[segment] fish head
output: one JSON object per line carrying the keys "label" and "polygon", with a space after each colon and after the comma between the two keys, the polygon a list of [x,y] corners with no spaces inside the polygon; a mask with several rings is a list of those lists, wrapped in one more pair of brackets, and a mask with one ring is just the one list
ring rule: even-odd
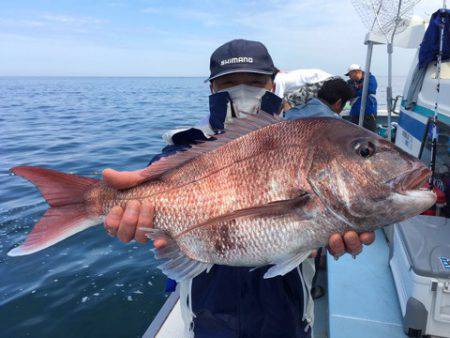
{"label": "fish head", "polygon": [[386,140],[374,133],[345,121],[329,119],[320,133],[316,133],[311,164],[307,179],[315,193],[330,210],[349,225],[359,230],[370,230],[406,219],[416,215],[430,208],[435,203],[436,197],[433,192],[422,188],[423,184],[429,179],[431,172],[423,163]]}

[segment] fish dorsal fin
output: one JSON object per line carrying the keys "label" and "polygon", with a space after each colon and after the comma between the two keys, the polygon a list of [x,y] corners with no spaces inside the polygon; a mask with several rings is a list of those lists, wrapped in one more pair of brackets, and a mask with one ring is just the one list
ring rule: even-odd
{"label": "fish dorsal fin", "polygon": [[228,126],[227,124],[226,132],[214,136],[215,140],[213,141],[207,141],[194,145],[188,150],[176,153],[170,156],[164,157],[153,163],[145,169],[144,174],[145,180],[151,180],[157,178],[171,170],[176,168],[189,161],[203,154],[207,153],[224,145],[240,137],[262,128],[282,121],[281,117],[271,115],[262,111],[255,115],[250,115],[246,114],[246,117],[240,118],[235,118]]}
{"label": "fish dorsal fin", "polygon": [[243,217],[260,217],[266,215],[283,214],[303,205],[308,201],[310,197],[308,193],[300,190],[298,195],[291,199],[275,201],[267,204],[238,210],[210,219],[202,223],[197,224],[187,228],[177,234],[176,237],[177,238],[195,229],[215,224],[224,222]]}

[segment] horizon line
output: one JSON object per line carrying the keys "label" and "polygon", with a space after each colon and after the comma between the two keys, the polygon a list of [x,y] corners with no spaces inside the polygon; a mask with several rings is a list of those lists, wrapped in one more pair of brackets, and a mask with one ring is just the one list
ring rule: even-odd
{"label": "horizon line", "polygon": [[[188,76],[182,75],[0,75],[0,78],[37,78],[41,77],[54,78],[64,78],[62,77],[69,78],[197,78],[208,79],[208,75],[203,76],[199,75]],[[396,74],[392,74],[393,77],[406,77],[407,74],[400,75]],[[380,75],[376,75],[376,77],[387,77],[387,75],[382,74]]]}
{"label": "horizon line", "polygon": [[0,75],[0,78],[11,77],[71,77],[75,78],[80,77],[86,78],[87,77],[100,77],[109,78],[113,77],[122,78],[203,78],[207,79],[209,77],[207,76],[201,76],[197,75],[195,76],[173,75],[164,75],[160,76],[156,75]]}

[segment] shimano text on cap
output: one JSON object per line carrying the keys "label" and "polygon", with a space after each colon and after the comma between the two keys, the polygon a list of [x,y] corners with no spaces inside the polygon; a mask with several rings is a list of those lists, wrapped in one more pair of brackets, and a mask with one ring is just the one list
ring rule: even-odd
{"label": "shimano text on cap", "polygon": [[270,75],[274,75],[275,69],[272,59],[265,46],[260,42],[241,39],[237,39],[226,43],[215,50],[211,56],[210,61],[210,76],[207,80],[212,80],[218,77],[229,74],[243,72]]}

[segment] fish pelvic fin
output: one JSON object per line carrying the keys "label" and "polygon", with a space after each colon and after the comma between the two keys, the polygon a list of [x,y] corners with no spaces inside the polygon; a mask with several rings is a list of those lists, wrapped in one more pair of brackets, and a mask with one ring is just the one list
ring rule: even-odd
{"label": "fish pelvic fin", "polygon": [[28,235],[25,241],[19,246],[8,252],[8,256],[19,256],[26,255],[37,252],[61,241],[75,234],[101,222],[102,218],[99,214],[95,214],[87,210],[85,203],[85,194],[94,185],[98,183],[98,180],[80,176],[58,172],[54,170],[28,166],[19,166],[11,169],[11,172],[26,179],[38,187],[42,195],[48,203],[50,207]]}
{"label": "fish pelvic fin", "polygon": [[166,276],[178,282],[189,281],[207,269],[208,272],[214,264],[205,263],[191,259],[182,252],[174,239],[168,234],[162,230],[150,228],[139,228],[147,233],[147,237],[153,240],[164,239],[168,244],[160,248],[156,248],[152,249],[156,259],[165,261],[163,263],[157,266]]}
{"label": "fish pelvic fin", "polygon": [[228,123],[225,133],[214,135],[214,142],[204,141],[192,146],[191,148],[185,151],[179,152],[167,157],[163,157],[156,161],[146,168],[143,174],[146,180],[150,180],[158,178],[168,172],[179,167],[185,163],[201,155],[214,150],[238,138],[262,128],[283,121],[283,119],[277,116],[274,116],[262,111],[255,115],[247,115],[241,118],[235,118],[229,125]]}
{"label": "fish pelvic fin", "polygon": [[300,207],[309,201],[310,197],[309,193],[302,190],[299,190],[296,197],[289,199],[276,201],[266,204],[238,210],[210,219],[202,223],[197,224],[185,229],[177,234],[176,235],[177,238],[195,229],[220,223],[243,217],[259,217],[269,215],[283,214],[292,210],[292,209]]}
{"label": "fish pelvic fin", "polygon": [[292,270],[296,269],[302,262],[310,256],[311,251],[307,251],[303,252],[299,252],[295,254],[286,255],[286,256],[272,263],[275,264],[267,270],[263,277],[265,279],[272,278],[278,276],[283,276],[288,273]]}

